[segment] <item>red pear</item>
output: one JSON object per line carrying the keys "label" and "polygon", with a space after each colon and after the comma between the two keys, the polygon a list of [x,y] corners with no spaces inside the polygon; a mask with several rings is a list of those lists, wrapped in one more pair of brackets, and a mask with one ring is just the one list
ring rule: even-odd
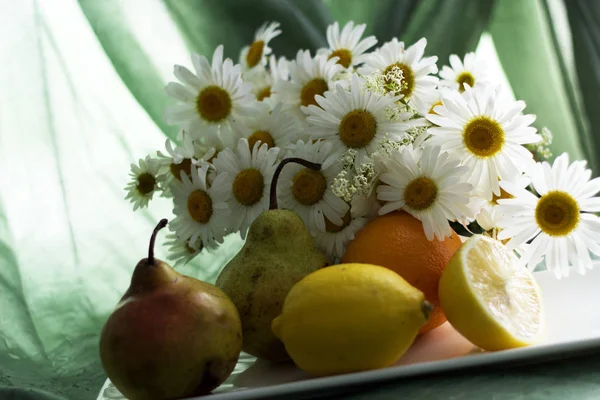
{"label": "red pear", "polygon": [[165,400],[205,394],[216,388],[231,374],[238,359],[242,344],[242,331],[238,311],[227,295],[215,286],[181,274],[162,261],[154,258],[153,250],[156,233],[168,223],[164,218],[155,229],[151,237],[148,257],[141,260],[134,270],[130,286],[106,322],[102,331],[100,343],[100,357],[106,374],[118,390],[130,400]]}

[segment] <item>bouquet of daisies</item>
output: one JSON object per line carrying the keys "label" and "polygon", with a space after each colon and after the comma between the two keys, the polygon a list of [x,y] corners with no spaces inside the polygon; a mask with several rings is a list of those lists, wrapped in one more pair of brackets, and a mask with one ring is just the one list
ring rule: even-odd
{"label": "bouquet of daisies", "polygon": [[216,249],[227,234],[239,233],[243,238],[254,219],[269,207],[269,192],[274,171],[283,159],[294,156],[322,166],[318,171],[293,163],[284,168],[276,189],[279,206],[298,212],[317,244],[334,262],[342,258],[347,245],[371,218],[402,209],[421,221],[427,240],[442,240],[453,232],[451,226],[464,226],[469,233],[476,228],[501,241],[518,253],[523,264],[533,269],[542,261],[559,277],[567,275],[571,266],[583,273],[592,266],[592,253],[600,257],[600,221],[594,212],[600,211],[600,178],[593,179],[585,161],[569,163],[568,154],[561,154],[551,165],[543,159],[549,158],[550,131],[532,128],[535,116],[524,114],[525,102],[511,100],[486,74],[485,64],[472,53],[450,56],[449,66],[437,67],[437,56],[424,57],[427,42],[424,38],[408,46],[395,38],[379,46],[374,36],[363,38],[365,25],[332,23],[326,31],[328,46],[315,52],[300,49],[293,60],[275,56],[268,45],[282,33],[275,21],[259,27],[251,44],[242,50],[238,64],[223,56],[223,45],[216,48],[211,60],[197,54],[192,54],[193,71],[177,64],[173,72],[178,81],[167,84],[166,92],[178,102],[166,110],[166,122],[181,127],[177,143],[166,142],[165,149],[132,164],[127,197],[135,208],[146,207],[156,192],[173,200],[174,219],[170,222],[172,255],[178,263],[187,262],[205,248]]}

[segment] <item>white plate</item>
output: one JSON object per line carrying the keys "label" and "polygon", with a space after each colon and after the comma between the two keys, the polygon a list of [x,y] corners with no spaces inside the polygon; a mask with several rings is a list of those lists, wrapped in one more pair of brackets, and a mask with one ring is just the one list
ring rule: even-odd
{"label": "white plate", "polygon": [[[534,274],[542,290],[546,314],[546,336],[543,343],[531,347],[494,352],[483,352],[459,335],[448,323],[418,338],[406,354],[393,366],[382,369],[322,378],[312,378],[290,364],[273,365],[243,354],[230,378],[211,395],[195,398],[216,400],[223,399],[263,399],[274,396],[342,393],[360,385],[371,384],[405,377],[495,364],[539,362],[600,350],[600,313],[595,312],[596,305],[600,303],[600,264],[585,276],[575,275],[560,281],[545,270]],[[124,398],[107,380],[99,395],[98,400],[119,400]]]}

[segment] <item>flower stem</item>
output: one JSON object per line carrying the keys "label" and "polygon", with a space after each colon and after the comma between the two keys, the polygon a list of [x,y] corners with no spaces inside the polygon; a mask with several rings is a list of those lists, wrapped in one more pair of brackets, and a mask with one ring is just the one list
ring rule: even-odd
{"label": "flower stem", "polygon": [[308,168],[315,170],[321,170],[321,164],[309,162],[309,161],[299,158],[284,158],[279,164],[276,169],[273,176],[270,189],[270,201],[269,210],[273,210],[278,209],[277,192],[277,183],[282,170],[284,166],[291,162],[300,164]]}

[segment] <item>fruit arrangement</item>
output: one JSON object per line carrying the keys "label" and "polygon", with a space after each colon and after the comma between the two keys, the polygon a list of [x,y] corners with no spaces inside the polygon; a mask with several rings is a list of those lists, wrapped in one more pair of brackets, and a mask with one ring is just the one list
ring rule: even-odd
{"label": "fruit arrangement", "polygon": [[541,293],[532,272],[541,262],[560,279],[574,268],[583,273],[592,266],[590,252],[600,257],[600,198],[594,197],[600,188],[583,161],[570,162],[564,153],[549,164],[550,131],[531,126],[536,117],[522,114],[525,103],[511,100],[486,76],[482,61],[468,53],[462,61],[454,54],[438,74],[437,57],[424,57],[426,39],[407,47],[395,38],[369,52],[378,42],[374,37],[362,38],[366,26],[347,23],[342,30],[336,22],[327,29],[328,48],[298,52],[294,61],[275,57],[269,45],[281,32],[277,23],[267,23],[256,32],[255,40],[241,52],[239,65],[224,57],[222,45],[216,49],[211,62],[203,56],[192,55],[194,71],[175,65],[176,82],[169,83],[165,91],[179,102],[167,109],[166,120],[182,128],[175,146],[167,139],[166,155],[159,151],[133,164],[127,196],[136,209],[147,206],[156,193],[173,200],[169,258],[178,267],[206,249],[217,250],[226,235],[237,234],[246,240],[238,254],[224,267],[214,285],[186,277],[152,255],[156,232],[168,223],[163,219],[152,236],[149,254],[134,270],[131,285],[107,321],[100,344],[101,359],[108,377],[129,399],[171,399],[208,393],[228,378],[241,350],[269,362],[291,362],[316,377],[384,368],[396,363],[416,339],[446,322],[476,346],[489,352],[530,345],[543,340],[545,318]]}

